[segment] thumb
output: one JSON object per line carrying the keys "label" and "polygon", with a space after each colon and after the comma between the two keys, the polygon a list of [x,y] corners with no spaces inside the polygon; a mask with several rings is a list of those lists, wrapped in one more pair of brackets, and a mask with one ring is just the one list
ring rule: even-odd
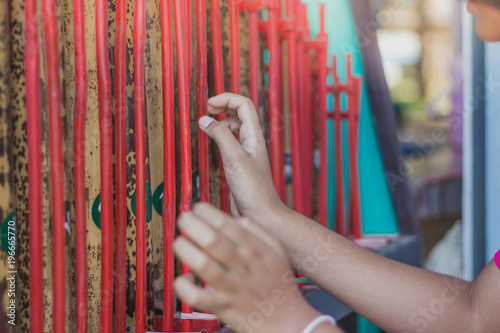
{"label": "thumb", "polygon": [[232,163],[246,155],[246,152],[228,127],[215,120],[213,117],[204,116],[199,119],[199,125],[202,130],[212,139],[216,142],[222,156],[223,162],[232,164]]}

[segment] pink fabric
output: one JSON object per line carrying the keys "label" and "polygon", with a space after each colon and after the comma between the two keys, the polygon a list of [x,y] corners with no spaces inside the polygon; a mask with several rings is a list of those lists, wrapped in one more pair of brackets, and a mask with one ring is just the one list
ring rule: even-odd
{"label": "pink fabric", "polygon": [[495,261],[499,269],[500,269],[500,250],[496,253],[495,257]]}

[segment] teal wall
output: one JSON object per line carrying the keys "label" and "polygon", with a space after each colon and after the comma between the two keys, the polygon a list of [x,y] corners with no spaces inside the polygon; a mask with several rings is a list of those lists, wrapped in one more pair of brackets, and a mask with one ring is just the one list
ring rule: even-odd
{"label": "teal wall", "polygon": [[[373,121],[367,90],[365,85],[363,88],[362,105],[360,125],[359,163],[363,232],[367,234],[394,233],[399,231],[390,192],[386,178],[385,171]],[[333,54],[337,55],[340,76],[341,80],[345,79],[345,55],[348,51],[353,57],[353,70],[355,74],[363,75],[364,73],[353,21],[349,0],[332,0],[328,1],[308,0],[302,0],[308,4],[308,14],[312,36],[319,32],[319,16],[318,3],[325,2],[325,13],[326,31],[329,36],[328,45],[329,61],[331,65]],[[334,178],[329,176],[329,202],[334,202]],[[330,153],[330,175],[334,174],[333,164],[331,159],[333,155]],[[333,139],[332,124],[329,124],[330,134]],[[333,213],[333,203],[330,207],[330,218]],[[348,170],[346,161],[344,169]],[[330,152],[333,151],[330,141]],[[343,151],[348,151],[346,146]],[[345,137],[344,143],[348,142]]]}

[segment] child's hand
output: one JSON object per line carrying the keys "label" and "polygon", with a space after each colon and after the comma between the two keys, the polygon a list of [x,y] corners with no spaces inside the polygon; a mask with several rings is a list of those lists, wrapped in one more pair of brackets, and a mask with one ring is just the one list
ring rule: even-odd
{"label": "child's hand", "polygon": [[[258,115],[251,100],[239,95],[228,93],[224,93],[208,99],[208,113],[215,115],[223,112],[235,117],[226,117],[219,122],[209,117],[202,117],[199,121],[200,128],[211,138],[216,141],[222,156],[226,176],[233,198],[240,213],[258,220],[258,217],[284,207],[274,187],[267,152],[265,139],[260,127]],[[239,141],[234,137],[233,133],[239,134]]]}
{"label": "child's hand", "polygon": [[309,306],[296,286],[294,276],[286,254],[278,241],[248,218],[234,218],[207,204],[197,204],[190,213],[183,214],[178,221],[179,226],[186,236],[177,238],[174,244],[175,254],[208,284],[204,289],[194,284],[192,276],[178,277],[175,282],[175,290],[182,299],[195,308],[213,313],[238,332],[301,332],[319,313]]}

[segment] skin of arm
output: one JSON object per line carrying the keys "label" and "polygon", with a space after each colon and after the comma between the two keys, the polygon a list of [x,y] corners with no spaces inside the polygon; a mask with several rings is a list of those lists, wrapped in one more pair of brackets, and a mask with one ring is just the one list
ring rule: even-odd
{"label": "skin of arm", "polygon": [[[218,122],[208,117],[202,117],[199,122],[200,126],[219,146],[232,196],[240,214],[250,217],[282,242],[295,269],[366,318],[385,330],[391,332],[498,332],[500,318],[497,314],[500,307],[500,272],[493,262],[489,264],[474,282],[469,282],[405,265],[377,255],[361,247],[286,207],[280,200],[273,186],[265,142],[256,112],[250,100],[244,97],[227,93],[209,99],[208,111],[212,114],[227,112],[230,116]],[[239,142],[234,138],[233,133],[239,134]]]}

